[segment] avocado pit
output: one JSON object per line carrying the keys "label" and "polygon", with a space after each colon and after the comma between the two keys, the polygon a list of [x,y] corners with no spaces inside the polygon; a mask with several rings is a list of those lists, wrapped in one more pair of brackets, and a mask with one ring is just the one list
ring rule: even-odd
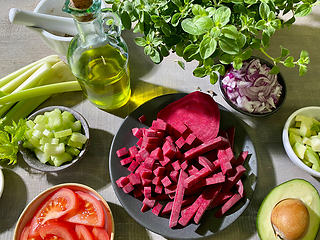
{"label": "avocado pit", "polygon": [[288,198],[282,200],[276,204],[272,211],[271,216],[271,223],[274,231],[277,237],[284,240],[301,240],[305,236],[309,229],[310,217],[309,212],[307,208],[303,202],[300,199]]}

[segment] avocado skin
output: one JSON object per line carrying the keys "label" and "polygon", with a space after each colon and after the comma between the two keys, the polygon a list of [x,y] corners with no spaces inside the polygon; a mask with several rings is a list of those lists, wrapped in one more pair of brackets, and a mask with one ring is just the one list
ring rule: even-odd
{"label": "avocado skin", "polygon": [[306,235],[302,240],[311,240],[315,239],[317,235],[319,230],[320,220],[320,197],[318,192],[314,186],[306,180],[302,179],[294,179],[283,183],[274,188],[265,198],[260,206],[257,216],[256,225],[259,237],[262,240],[280,240],[275,235],[272,227],[270,219],[272,210],[275,205],[280,201],[287,198],[295,198],[299,199],[303,201],[307,207],[310,215],[310,224],[309,229]]}

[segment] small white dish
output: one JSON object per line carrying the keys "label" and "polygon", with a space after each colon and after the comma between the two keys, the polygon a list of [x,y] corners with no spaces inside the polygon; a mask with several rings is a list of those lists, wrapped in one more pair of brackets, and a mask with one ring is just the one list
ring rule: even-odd
{"label": "small white dish", "polygon": [[4,187],[4,178],[3,173],[1,167],[0,170],[0,197],[1,197]]}
{"label": "small white dish", "polygon": [[309,106],[311,107],[306,107],[299,109],[291,114],[287,120],[284,126],[283,130],[282,137],[284,148],[288,156],[293,163],[297,166],[303,170],[316,177],[320,177],[320,172],[318,172],[312,169],[306,165],[297,157],[292,148],[289,142],[289,135],[288,133],[289,127],[293,127],[295,122],[295,118],[298,114],[301,115],[308,117],[313,117],[318,120],[320,120],[320,107],[316,106]]}

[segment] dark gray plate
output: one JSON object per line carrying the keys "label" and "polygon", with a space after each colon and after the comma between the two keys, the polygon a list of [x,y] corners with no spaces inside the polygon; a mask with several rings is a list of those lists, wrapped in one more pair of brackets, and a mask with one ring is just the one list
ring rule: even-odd
{"label": "dark gray plate", "polygon": [[135,127],[146,127],[137,120],[141,115],[145,115],[148,121],[147,123],[150,127],[151,122],[156,118],[158,112],[170,103],[175,101],[186,95],[185,93],[176,93],[157,97],[143,104],[130,114],[124,121],[114,138],[110,151],[109,162],[111,181],[115,192],[122,205],[129,214],[133,218],[140,224],[146,228],[156,233],[168,238],[181,239],[196,239],[206,237],[214,234],[224,229],[233,223],[243,212],[251,201],[256,184],[257,178],[257,159],[253,143],[245,130],[233,114],[221,106],[219,106],[221,114],[221,129],[225,130],[229,127],[236,126],[235,148],[236,156],[242,151],[249,151],[249,156],[244,165],[247,170],[242,178],[246,193],[246,197],[241,200],[228,211],[225,216],[218,219],[213,216],[217,209],[211,209],[206,212],[198,225],[191,223],[185,227],[169,228],[169,219],[166,217],[156,217],[150,210],[144,213],[140,211],[142,205],[141,201],[128,194],[124,193],[115,183],[120,177],[128,175],[129,171],[119,163],[120,161],[116,154],[117,150],[125,146],[128,148],[136,144],[137,140],[132,134],[131,129]]}

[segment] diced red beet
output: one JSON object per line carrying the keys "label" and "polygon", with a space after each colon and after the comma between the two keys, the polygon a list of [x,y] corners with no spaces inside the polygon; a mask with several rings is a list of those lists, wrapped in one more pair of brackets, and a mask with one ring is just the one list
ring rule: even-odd
{"label": "diced red beet", "polygon": [[142,186],[147,186],[151,184],[152,182],[152,180],[147,178],[141,178]]}
{"label": "diced red beet", "polygon": [[129,153],[130,156],[134,158],[135,156],[138,152],[138,150],[136,146],[134,145],[128,149]]}
{"label": "diced red beet", "polygon": [[169,175],[170,179],[174,182],[177,182],[178,181],[179,171],[177,170],[173,170],[172,172],[171,170]]}
{"label": "diced red beet", "polygon": [[160,176],[164,175],[165,171],[165,167],[160,166],[156,167],[153,171],[154,175],[156,176]]}
{"label": "diced red beet", "polygon": [[191,187],[201,180],[202,179],[209,175],[211,172],[210,170],[206,168],[202,168],[202,169],[198,171],[198,172],[193,175],[192,175],[185,179],[184,183],[186,188],[190,188]]}
{"label": "diced red beet", "polygon": [[188,176],[188,174],[182,170],[180,170],[179,178],[178,180],[176,192],[170,217],[169,222],[169,227],[174,227],[177,225],[180,214],[180,212],[184,195],[185,189],[184,185],[184,181]]}
{"label": "diced red beet", "polygon": [[171,185],[172,183],[172,182],[168,176],[165,176],[161,181],[164,187],[167,187]]}
{"label": "diced red beet", "polygon": [[128,171],[133,172],[134,172],[139,165],[139,163],[133,160],[130,164],[128,168],[127,167]]}
{"label": "diced red beet", "polygon": [[141,210],[141,212],[145,212],[149,210],[150,208],[147,204],[143,203]]}
{"label": "diced red beet", "polygon": [[199,156],[198,159],[199,164],[200,164],[204,167],[212,171],[215,171],[216,170],[215,167],[210,160],[209,160],[204,156]]}
{"label": "diced red beet", "polygon": [[219,131],[220,123],[220,113],[218,105],[211,96],[205,93],[199,91],[195,91],[180,99],[170,104],[158,113],[157,117],[163,120],[172,126],[173,128],[177,128],[181,122],[185,123],[195,136],[203,142],[216,137]]}
{"label": "diced red beet", "polygon": [[213,215],[218,218],[219,218],[223,215],[235,204],[242,198],[240,195],[241,194],[236,193]]}
{"label": "diced red beet", "polygon": [[152,174],[152,170],[148,169],[144,167],[143,166],[139,172],[142,179],[143,178],[148,178],[150,179]]}
{"label": "diced red beet", "polygon": [[146,123],[147,120],[145,115],[141,115],[138,119],[141,123]]}
{"label": "diced red beet", "polygon": [[124,147],[116,151],[117,156],[120,158],[124,157],[129,154],[129,153],[126,147]]}
{"label": "diced red beet", "polygon": [[145,198],[151,198],[152,196],[152,191],[151,186],[145,186],[143,192],[144,190],[144,194]]}
{"label": "diced red beet", "polygon": [[171,135],[167,135],[169,136],[166,136],[165,140],[166,140],[173,143],[174,141],[175,143],[175,140],[173,136]]}
{"label": "diced red beet", "polygon": [[214,191],[211,190],[217,186],[209,186],[204,189],[204,190],[192,205],[189,206],[183,213],[178,222],[183,226],[186,226],[194,216],[202,203],[204,198]]}
{"label": "diced red beet", "polygon": [[170,125],[164,121],[160,119],[156,119],[158,120],[154,120],[152,123],[151,127],[152,129],[165,131],[169,133],[171,133],[171,129],[172,130]]}
{"label": "diced red beet", "polygon": [[226,179],[226,181],[223,187],[223,192],[228,192],[233,186],[240,178],[246,170],[241,164],[234,169],[232,170]]}
{"label": "diced red beet", "polygon": [[181,169],[180,163],[179,160],[174,161],[171,165],[175,171],[176,169],[177,171]]}
{"label": "diced red beet", "polygon": [[142,147],[143,137],[140,137],[136,144],[137,144],[137,145],[140,149]]}
{"label": "diced red beet", "polygon": [[168,165],[169,162],[170,164],[171,160],[171,159],[165,156],[164,155],[163,159],[159,160],[160,164],[165,167],[167,165]]}
{"label": "diced red beet", "polygon": [[168,194],[175,193],[177,186],[176,184],[173,184],[169,186],[164,188],[165,194]]}
{"label": "diced red beet", "polygon": [[[187,196],[182,200],[182,204],[181,206],[183,207],[191,204],[196,200],[198,196],[196,195],[190,195],[192,196]],[[163,215],[170,214],[172,210],[173,202],[174,201],[169,201],[169,203],[168,201],[162,210],[161,215],[161,216]]]}
{"label": "diced red beet", "polygon": [[133,191],[134,189],[134,187],[131,183],[132,182],[127,183],[122,189],[125,193],[129,193]]}
{"label": "diced red beet", "polygon": [[156,185],[160,185],[161,183],[162,177],[158,176],[154,177],[152,180],[152,184]]}
{"label": "diced red beet", "polygon": [[182,149],[185,144],[185,140],[182,136],[178,138],[175,142],[176,146],[181,149],[181,147]]}
{"label": "diced red beet", "polygon": [[224,174],[225,174],[229,173],[232,169],[232,167],[231,162],[233,158],[229,155],[228,150],[226,150],[230,147],[226,147],[224,146],[218,150],[218,157],[221,169]]}
{"label": "diced red beet", "polygon": [[153,170],[153,166],[155,162],[155,159],[151,157],[146,157],[144,162],[143,163],[144,167],[152,171]]}
{"label": "diced red beet", "polygon": [[198,224],[204,213],[207,209],[210,204],[218,194],[221,191],[222,185],[213,185],[215,186],[210,186],[211,190],[205,193],[208,195],[204,195],[201,203],[194,217],[194,220],[196,224]]}
{"label": "diced red beet", "polygon": [[125,185],[129,183],[129,180],[127,176],[123,176],[119,178],[116,182],[117,185],[121,188],[125,186]]}
{"label": "diced red beet", "polygon": [[160,203],[158,201],[152,209],[152,213],[153,213],[157,216],[159,216],[162,208],[164,206]]}
{"label": "diced red beet", "polygon": [[136,185],[141,184],[141,182],[140,175],[136,173],[132,173],[128,175],[128,178],[132,185]]}
{"label": "diced red beet", "polygon": [[220,192],[216,198],[211,202],[209,208],[213,208],[223,204],[233,196],[233,193],[230,191],[226,193]]}
{"label": "diced red beet", "polygon": [[230,126],[227,130],[227,133],[230,145],[230,146],[233,150],[234,145],[235,131],[236,129],[233,125],[231,128]]}
{"label": "diced red beet", "polygon": [[141,188],[135,188],[133,192],[135,198],[139,198],[143,196],[143,194]]}
{"label": "diced red beet", "polygon": [[213,149],[217,148],[226,144],[228,144],[228,140],[220,136],[214,139],[211,139],[198,146],[187,151],[183,154],[183,158],[186,160],[189,160],[197,157],[204,154],[204,153],[208,152]]}
{"label": "diced red beet", "polygon": [[188,167],[187,170],[187,171],[189,175],[193,175],[197,173],[199,170],[198,168],[193,165],[192,165]]}
{"label": "diced red beet", "polygon": [[244,187],[242,182],[241,179],[239,179],[236,184],[236,187],[238,192],[241,197],[244,197],[245,195]]}
{"label": "diced red beet", "polygon": [[143,199],[143,203],[147,205],[148,207],[152,208],[155,204],[156,200],[155,199],[151,197],[152,198],[145,198]]}
{"label": "diced red beet", "polygon": [[150,129],[144,129],[143,134],[144,137],[157,137],[157,131],[153,129],[149,128]]}
{"label": "diced red beet", "polygon": [[130,156],[131,157],[128,157],[124,159],[120,160],[121,165],[124,166],[132,162],[133,160],[134,159]]}
{"label": "diced red beet", "polygon": [[164,186],[163,188],[163,185],[156,185],[154,191],[155,193],[159,195],[162,194]]}
{"label": "diced red beet", "polygon": [[194,143],[197,137],[192,133],[190,133],[186,139],[185,142],[187,144],[190,146]]}
{"label": "diced red beet", "polygon": [[149,156],[155,158],[153,159],[159,160],[163,158],[163,156],[162,149],[159,147],[158,147],[152,151]]}
{"label": "diced red beet", "polygon": [[247,151],[243,151],[238,157],[234,165],[236,166],[241,165],[243,165],[247,157],[249,152]]}
{"label": "diced red beet", "polygon": [[163,155],[169,158],[172,158],[174,156],[176,152],[176,148],[174,144],[169,141],[165,141],[165,142],[162,147]]}
{"label": "diced red beet", "polygon": [[132,129],[132,132],[133,136],[134,136],[139,139],[143,136],[143,130],[140,128],[135,127],[135,128]]}
{"label": "diced red beet", "polygon": [[205,178],[201,180],[201,184],[199,184],[203,186],[212,185],[225,182],[226,177],[225,176],[222,172],[218,172],[220,173],[217,173],[209,177]]}

